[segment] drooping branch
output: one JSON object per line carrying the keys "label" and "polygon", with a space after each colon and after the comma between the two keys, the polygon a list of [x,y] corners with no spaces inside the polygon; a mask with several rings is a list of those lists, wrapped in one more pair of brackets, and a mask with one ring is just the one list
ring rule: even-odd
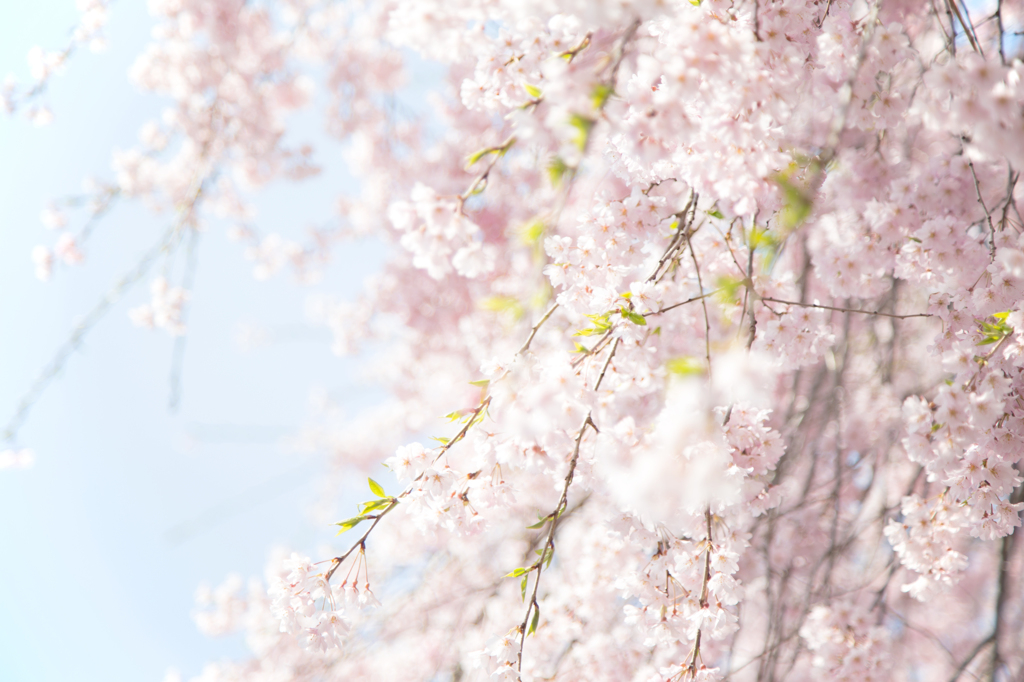
{"label": "drooping branch", "polygon": [[853,313],[886,317],[897,319],[906,319],[920,317],[934,317],[934,315],[926,313],[894,314],[881,311],[863,310],[844,307],[826,305],[814,303],[804,303],[779,299],[762,295],[761,300],[787,305],[810,308],[829,310],[847,313]]}
{"label": "drooping branch", "polygon": [[544,518],[548,519],[548,530],[538,558],[527,570],[524,576],[528,579],[534,573],[534,581],[523,622],[517,627],[520,638],[516,670],[521,673],[526,635],[535,630],[539,621],[539,606],[537,598],[541,575],[545,565],[549,565],[555,550],[554,538],[560,518],[567,507],[568,495],[578,461],[582,440],[588,427],[597,430],[589,411],[576,433],[572,454],[559,501],[552,512]]}

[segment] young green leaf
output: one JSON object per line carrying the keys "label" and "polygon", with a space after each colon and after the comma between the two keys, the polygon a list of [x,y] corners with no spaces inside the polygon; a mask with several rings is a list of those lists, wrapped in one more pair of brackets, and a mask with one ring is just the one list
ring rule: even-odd
{"label": "young green leaf", "polygon": [[770,249],[777,248],[779,244],[778,240],[772,233],[755,225],[750,229],[749,241],[750,247],[756,249],[765,247]]}
{"label": "young green leaf", "polygon": [[646,320],[643,315],[627,309],[624,307],[619,309],[622,317],[639,326],[646,326],[647,324]]}
{"label": "young green leaf", "polygon": [[675,358],[671,359],[666,362],[666,368],[668,372],[674,375],[684,377],[704,374],[704,362],[695,357],[687,356],[683,357]]}
{"label": "young green leaf", "polygon": [[596,123],[594,119],[577,114],[572,114],[569,121],[571,126],[576,129],[572,140],[581,151],[585,149],[592,129]]}
{"label": "young green leaf", "polygon": [[511,315],[515,320],[519,320],[523,315],[525,311],[523,304],[516,298],[511,296],[498,295],[485,298],[480,301],[479,305],[482,309],[498,313],[506,313]]}
{"label": "young green leaf", "polygon": [[533,634],[536,630],[538,625],[539,619],[539,607],[535,602],[534,606],[534,610],[530,625],[529,627],[528,634]]}
{"label": "young green leaf", "polygon": [[381,498],[387,497],[382,486],[371,478],[368,478],[368,481],[370,489],[374,494]]}
{"label": "young green leaf", "polygon": [[366,515],[361,515],[350,518],[338,523],[334,524],[340,526],[339,535],[355,527],[364,520],[366,519]]}
{"label": "young green leaf", "polygon": [[523,575],[527,573],[529,569],[522,567],[518,567],[504,577],[518,577]]}
{"label": "young green leaf", "polygon": [[473,153],[467,159],[467,165],[471,166],[478,162],[480,159],[488,154],[493,152],[493,149],[484,149]]}
{"label": "young green leaf", "polygon": [[810,216],[813,206],[813,202],[807,191],[795,184],[788,174],[779,173],[773,179],[782,191],[783,205],[778,214],[778,222],[786,232],[797,228]]}
{"label": "young green leaf", "polygon": [[361,503],[363,508],[362,512],[364,515],[387,507],[391,502],[393,498],[384,498]]}
{"label": "young green leaf", "polygon": [[565,176],[572,170],[562,158],[556,156],[548,163],[547,170],[552,185],[556,187],[561,185]]}
{"label": "young green leaf", "polygon": [[573,336],[587,336],[602,335],[611,329],[611,324],[608,313],[601,315],[587,315],[594,325],[593,327],[577,331]]}
{"label": "young green leaf", "polygon": [[593,105],[595,109],[599,110],[603,109],[609,98],[614,92],[611,86],[603,83],[599,83],[592,88],[591,99]]}
{"label": "young green leaf", "polygon": [[744,285],[744,280],[740,278],[724,275],[718,278],[717,283],[718,290],[716,295],[723,303],[732,304],[738,303],[738,294]]}
{"label": "young green leaf", "polygon": [[520,242],[525,245],[531,246],[539,243],[546,231],[546,225],[541,219],[534,219],[520,226],[516,233]]}

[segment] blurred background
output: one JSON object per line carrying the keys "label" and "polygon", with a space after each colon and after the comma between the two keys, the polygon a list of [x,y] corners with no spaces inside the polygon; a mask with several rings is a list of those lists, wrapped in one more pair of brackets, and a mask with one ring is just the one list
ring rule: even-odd
{"label": "blurred background", "polygon": [[[240,638],[208,639],[196,630],[191,617],[195,591],[201,583],[217,585],[230,573],[261,576],[273,546],[312,552],[335,536],[322,507],[323,491],[315,484],[324,458],[292,444],[297,431],[326,398],[343,409],[367,400],[355,371],[358,360],[333,357],[328,330],[308,324],[304,312],[309,295],[354,296],[364,277],[383,261],[383,246],[369,243],[344,246],[317,285],[299,285],[287,268],[268,281],[255,281],[241,245],[227,239],[228,225],[213,222],[200,240],[177,412],[168,409],[173,337],[131,325],[126,311],[149,301],[152,272],[125,295],[89,335],[32,409],[17,442],[35,452],[33,468],[0,470],[0,681],[9,682],[161,680],[171,667],[190,677],[206,662],[246,655]],[[83,178],[109,179],[111,151],[134,146],[139,128],[167,105],[166,99],[135,91],[126,72],[148,41],[153,23],[143,2],[112,3],[105,53],[76,52],[43,98],[56,116],[50,126],[36,127],[23,116],[0,116],[0,425],[7,423],[20,399],[81,318],[154,243],[172,218],[123,202],[101,220],[85,249],[84,265],[57,268],[49,284],[35,278],[32,247],[55,241],[39,220],[40,212],[54,199],[83,194]],[[260,194],[256,225],[298,239],[306,228],[330,221],[338,193],[352,191],[353,181],[340,168],[339,145],[322,134],[315,105],[294,119],[292,127],[313,144],[326,173],[300,183],[282,183]],[[62,49],[79,16],[73,0],[0,2],[0,72],[29,81],[26,55],[33,46]],[[69,212],[72,229],[80,227],[86,212]],[[344,489],[327,499],[346,500]]]}

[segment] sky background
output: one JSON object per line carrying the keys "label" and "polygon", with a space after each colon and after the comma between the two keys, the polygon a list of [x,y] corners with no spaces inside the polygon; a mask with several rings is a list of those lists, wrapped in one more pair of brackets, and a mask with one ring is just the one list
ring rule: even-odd
{"label": "sky background", "polygon": [[[148,302],[150,274],[108,313],[35,405],[19,435],[18,444],[35,450],[36,463],[30,470],[0,470],[0,682],[123,682],[160,681],[171,667],[190,677],[206,662],[246,655],[239,637],[209,640],[197,631],[190,616],[199,583],[219,584],[229,573],[260,576],[273,546],[312,551],[335,535],[330,526],[312,520],[311,507],[321,500],[314,481],[323,468],[321,455],[296,451],[287,440],[313,412],[310,396],[325,392],[342,407],[358,405],[367,394],[355,376],[356,360],[331,356],[329,333],[306,323],[304,307],[309,294],[330,293],[350,298],[383,257],[383,248],[372,243],[345,247],[318,286],[300,286],[286,270],[267,282],[254,281],[242,247],[226,238],[226,225],[214,223],[201,239],[189,317],[180,409],[173,415],[167,408],[173,339],[165,333],[133,327],[126,310]],[[153,214],[137,203],[124,203],[103,219],[87,245],[85,265],[57,268],[51,283],[36,280],[30,250],[55,239],[40,223],[39,212],[53,199],[82,193],[83,177],[111,178],[111,150],[133,146],[142,123],[159,115],[167,100],[135,91],[126,71],[148,41],[153,23],[141,0],[113,3],[106,53],[77,52],[44,97],[56,116],[52,125],[37,129],[24,116],[0,117],[0,427],[7,422],[19,400],[83,314],[153,245],[171,218]],[[61,49],[78,17],[73,0],[0,1],[0,77],[10,72],[27,82],[26,54],[33,45]],[[337,169],[299,185],[283,184],[261,195],[256,225],[291,236],[331,218],[335,197],[355,184]],[[338,145],[322,137],[314,109],[294,126],[317,146],[322,164],[339,169]],[[246,351],[238,342],[239,330],[252,325],[266,329],[270,343]],[[69,213],[71,229],[81,228],[84,213]],[[353,502],[341,490],[336,497],[345,510]]]}

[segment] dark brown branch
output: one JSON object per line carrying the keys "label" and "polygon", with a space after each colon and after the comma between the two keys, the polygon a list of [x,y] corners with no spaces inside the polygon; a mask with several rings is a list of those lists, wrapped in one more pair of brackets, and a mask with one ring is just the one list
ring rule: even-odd
{"label": "dark brown branch", "polygon": [[984,55],[980,47],[972,33],[973,25],[969,26],[969,20],[966,21],[961,13],[956,0],[947,0],[947,4],[957,18],[964,30],[965,35],[974,50],[983,56]]}

